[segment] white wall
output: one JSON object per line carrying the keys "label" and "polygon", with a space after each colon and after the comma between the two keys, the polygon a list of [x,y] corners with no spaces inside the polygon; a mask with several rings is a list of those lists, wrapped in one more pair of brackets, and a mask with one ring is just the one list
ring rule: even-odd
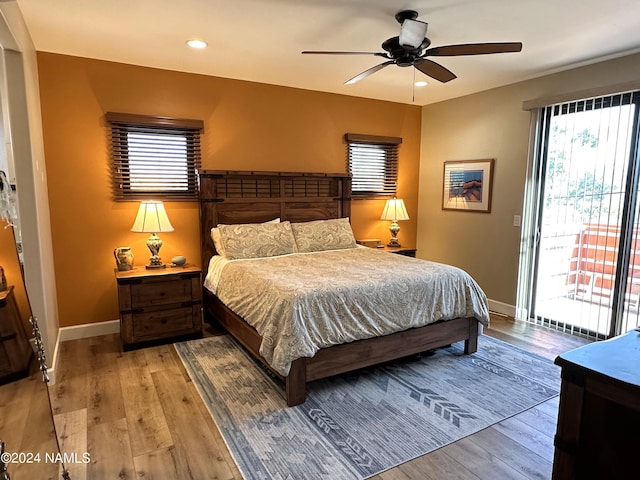
{"label": "white wall", "polygon": [[5,78],[3,105],[7,110],[4,123],[7,147],[14,162],[18,196],[18,210],[22,235],[25,266],[25,279],[33,314],[38,318],[49,365],[54,363],[53,353],[59,329],[52,247],[42,128],[36,54],[34,46],[16,2],[4,3],[0,4],[0,44],[3,48],[3,59]]}

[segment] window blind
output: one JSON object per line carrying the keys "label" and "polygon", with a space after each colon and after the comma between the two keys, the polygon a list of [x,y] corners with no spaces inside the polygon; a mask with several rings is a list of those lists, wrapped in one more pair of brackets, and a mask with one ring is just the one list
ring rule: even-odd
{"label": "window blind", "polygon": [[115,200],[130,200],[153,197],[174,200],[194,200],[198,195],[197,173],[201,164],[200,134],[203,127],[203,121],[113,113],[108,113],[106,118],[110,125],[113,190]]}
{"label": "window blind", "polygon": [[347,133],[345,139],[348,145],[348,170],[352,175],[352,196],[360,197],[394,196],[396,192],[398,161],[398,152],[399,146],[402,142],[402,138],[377,136]]}

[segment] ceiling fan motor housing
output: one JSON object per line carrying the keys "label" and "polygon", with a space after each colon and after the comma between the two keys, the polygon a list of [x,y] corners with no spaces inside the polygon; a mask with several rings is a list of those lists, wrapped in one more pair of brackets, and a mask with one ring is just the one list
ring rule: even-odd
{"label": "ceiling fan motor housing", "polygon": [[395,60],[396,65],[403,67],[406,67],[414,65],[416,58],[432,43],[426,36],[421,45],[417,48],[411,48],[400,45],[398,36],[385,40],[381,45],[384,50],[388,52],[388,58]]}
{"label": "ceiling fan motor housing", "polygon": [[412,55],[407,55],[396,59],[396,65],[400,66],[401,67],[406,67],[413,66],[415,61],[416,57]]}

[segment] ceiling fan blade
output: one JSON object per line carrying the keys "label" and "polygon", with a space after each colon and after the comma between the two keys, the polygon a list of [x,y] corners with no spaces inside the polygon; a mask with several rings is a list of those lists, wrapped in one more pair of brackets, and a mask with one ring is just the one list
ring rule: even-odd
{"label": "ceiling fan blade", "polygon": [[431,48],[426,50],[422,56],[452,56],[471,55],[492,54],[497,53],[520,52],[522,49],[522,42],[508,42],[506,43],[487,43],[467,44],[451,45]]}
{"label": "ceiling fan blade", "polygon": [[443,83],[445,83],[454,79],[458,77],[447,69],[439,64],[427,59],[418,59],[414,64],[415,68],[427,75]]}
{"label": "ceiling fan blade", "polygon": [[386,54],[382,52],[359,52],[351,51],[353,52],[345,51],[302,51],[301,54],[308,54],[331,55],[367,55],[382,56],[386,56]]}
{"label": "ceiling fan blade", "polygon": [[345,82],[344,85],[351,85],[356,83],[387,66],[395,63],[394,59],[384,62],[368,69],[359,74]]}

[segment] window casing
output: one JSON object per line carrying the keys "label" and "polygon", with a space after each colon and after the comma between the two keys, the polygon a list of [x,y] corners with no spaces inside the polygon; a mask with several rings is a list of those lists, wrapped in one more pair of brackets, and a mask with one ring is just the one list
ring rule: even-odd
{"label": "window casing", "polygon": [[199,120],[190,120],[116,113],[107,113],[106,118],[110,125],[113,192],[115,200],[137,200],[151,197],[168,200],[195,200],[198,196],[197,173],[201,164],[200,134],[203,128],[203,122]]}
{"label": "window casing", "polygon": [[396,192],[398,161],[398,149],[403,139],[396,137],[387,137],[348,133],[344,135],[348,146],[348,170],[352,177],[352,197],[357,198],[366,198],[389,197],[395,196]]}

